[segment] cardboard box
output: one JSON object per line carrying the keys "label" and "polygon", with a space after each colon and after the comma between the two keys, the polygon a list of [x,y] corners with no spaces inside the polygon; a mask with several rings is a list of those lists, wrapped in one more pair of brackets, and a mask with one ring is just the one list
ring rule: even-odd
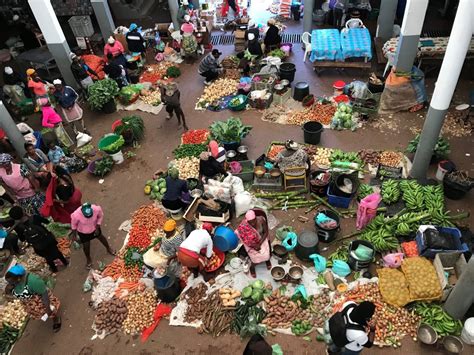
{"label": "cardboard box", "polygon": [[245,31],[243,30],[236,30],[234,33],[234,37],[237,39],[244,39],[245,37]]}
{"label": "cardboard box", "polygon": [[[433,263],[439,278],[443,291],[443,296],[442,301],[446,300],[449,294],[459,278],[464,271],[467,266],[467,262],[466,261],[463,253],[459,252],[448,252],[446,253],[437,253],[434,259]],[[449,273],[448,277],[446,273]]]}

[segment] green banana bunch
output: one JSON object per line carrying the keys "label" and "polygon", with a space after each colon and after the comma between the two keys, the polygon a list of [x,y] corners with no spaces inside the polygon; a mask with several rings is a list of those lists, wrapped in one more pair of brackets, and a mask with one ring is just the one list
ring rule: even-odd
{"label": "green banana bunch", "polygon": [[382,184],[382,191],[381,189],[382,201],[387,205],[389,205],[395,203],[399,200],[401,193],[399,186],[399,182],[397,180],[391,179],[387,179],[389,180],[384,180]]}
{"label": "green banana bunch", "polygon": [[327,261],[327,267],[332,267],[333,261],[335,260],[339,260],[347,262],[348,260],[348,243],[344,243],[336,249],[333,253],[328,256]]}
{"label": "green banana bunch", "polygon": [[421,322],[429,325],[437,332],[439,336],[454,335],[460,335],[463,326],[461,321],[453,319],[450,315],[445,312],[440,305],[431,303],[419,302],[415,304],[414,309],[415,313],[422,317],[422,321]]}
{"label": "green banana bunch", "polygon": [[359,186],[358,193],[358,197],[361,199],[365,198],[365,197],[374,192],[373,187],[367,184],[362,184]]}
{"label": "green banana bunch", "polygon": [[364,165],[357,152],[345,152],[339,149],[335,149],[332,153],[329,159],[331,162],[334,161],[341,161],[358,163],[361,167]]}
{"label": "green banana bunch", "polygon": [[374,247],[377,252],[381,252],[388,251],[399,248],[399,243],[396,237],[391,233],[390,228],[384,227],[380,229],[374,230],[364,231],[361,235],[360,239],[365,240],[371,243]]}
{"label": "green banana bunch", "polygon": [[402,180],[399,184],[403,192],[403,200],[405,203],[407,208],[410,210],[420,211],[424,209],[424,198],[423,187],[414,180]]}

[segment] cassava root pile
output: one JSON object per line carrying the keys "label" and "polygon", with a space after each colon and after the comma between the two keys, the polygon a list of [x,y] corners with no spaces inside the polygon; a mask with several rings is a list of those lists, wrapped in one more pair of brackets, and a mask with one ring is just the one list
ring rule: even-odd
{"label": "cassava root pile", "polygon": [[95,317],[94,324],[95,329],[99,332],[104,332],[107,334],[112,334],[121,329],[124,322],[127,316],[128,312],[126,301],[123,299],[115,298],[115,297],[107,301],[102,302],[97,309],[97,313]]}

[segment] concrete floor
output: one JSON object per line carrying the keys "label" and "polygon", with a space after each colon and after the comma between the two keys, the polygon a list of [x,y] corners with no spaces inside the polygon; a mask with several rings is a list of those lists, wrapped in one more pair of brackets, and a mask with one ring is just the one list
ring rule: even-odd
{"label": "concrete floor", "polygon": [[[85,259],[81,251],[73,251],[71,266],[59,274],[54,292],[61,299],[63,314],[63,328],[57,335],[52,332],[50,323],[44,324],[40,321],[30,321],[23,336],[14,348],[14,354],[25,354],[29,353],[54,355],[58,354],[153,354],[241,354],[247,342],[240,341],[237,336],[227,335],[214,339],[209,336],[198,335],[195,329],[170,327],[165,320],[161,323],[146,343],[141,343],[139,339],[121,334],[115,334],[102,340],[91,341],[94,312],[89,308],[90,293],[82,293],[82,285],[86,278]],[[105,212],[104,230],[112,245],[117,248],[122,245],[125,234],[116,229],[138,206],[150,203],[143,191],[144,183],[156,169],[165,167],[172,156],[172,151],[179,143],[182,131],[177,129],[176,120],[166,121],[164,110],[158,116],[136,112],[145,119],[146,137],[136,151],[137,156],[114,168],[103,184],[99,184],[97,179],[84,172],[73,177],[84,194],[84,200],[101,205]],[[355,132],[340,132],[327,130],[322,134],[321,146],[353,150],[367,148],[403,150],[413,135],[408,129],[413,126],[421,127],[423,120],[415,114],[395,114],[393,120],[398,123],[398,130],[382,133],[370,125]],[[255,127],[244,143],[249,146],[250,158],[256,158],[265,151],[270,141],[292,139],[303,142],[303,131],[298,127],[272,124],[261,120],[261,113],[253,110],[236,114],[246,123]],[[203,89],[202,78],[197,75],[197,65],[182,65],[182,76],[177,80],[181,91],[183,108],[190,128],[204,128],[214,121],[228,118],[232,114],[228,111],[216,113],[195,111],[193,106]],[[347,71],[341,74],[334,71],[326,71],[319,78],[313,73],[310,62],[303,64],[301,47],[297,45],[291,58],[297,65],[296,81],[309,81],[312,93],[319,96],[332,93],[331,83],[337,79],[349,81],[355,79],[366,80],[366,74],[355,71]],[[311,343],[292,336],[268,336],[268,342],[280,344],[285,354],[322,354],[324,347],[313,339]],[[112,122],[131,113],[122,111],[109,115],[101,115],[85,110],[86,121],[96,143],[103,134],[110,132]],[[452,149],[451,157],[459,168],[467,170],[474,174],[473,158],[465,155],[472,152],[473,137],[461,138],[450,138]],[[420,345],[407,338],[400,349],[384,349],[383,354],[441,354],[442,350]],[[112,258],[106,255],[104,248],[97,242],[93,242],[92,254],[95,267],[98,261],[110,262]],[[469,210],[473,202],[473,193],[459,202],[448,201],[448,208],[453,211],[460,209]],[[298,231],[309,227],[293,220],[294,214],[275,213],[282,223],[293,223]],[[472,82],[460,81],[456,101],[461,102],[466,101],[466,88],[473,87]],[[355,219],[344,220],[342,234],[355,230]],[[363,354],[377,354],[383,351],[377,348],[365,350]],[[219,48],[225,55],[232,52],[233,46]],[[434,80],[428,80],[428,89],[431,94]],[[464,353],[472,354],[472,348]],[[474,222],[472,216],[467,222]]]}

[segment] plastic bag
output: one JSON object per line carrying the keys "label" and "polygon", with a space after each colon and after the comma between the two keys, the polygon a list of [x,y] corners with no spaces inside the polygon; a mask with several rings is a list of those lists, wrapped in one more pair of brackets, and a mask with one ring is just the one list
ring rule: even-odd
{"label": "plastic bag", "polygon": [[298,296],[298,294],[302,294],[300,295],[305,299],[307,299],[307,292],[305,287],[302,283],[295,288],[295,290],[293,296]]}
{"label": "plastic bag", "polygon": [[351,272],[349,265],[345,262],[340,260],[334,260],[333,263],[332,269],[333,273],[337,275],[337,276],[344,277],[350,274]]}
{"label": "plastic bag", "polygon": [[297,237],[296,233],[292,232],[288,232],[290,233],[287,233],[285,239],[282,241],[282,245],[285,247],[287,251],[291,251],[296,247],[297,243]]}
{"label": "plastic bag", "polygon": [[252,196],[249,192],[245,191],[236,195],[234,198],[235,210],[237,218],[238,217],[244,214],[249,210],[252,208]]}
{"label": "plastic bag", "polygon": [[356,224],[357,230],[361,230],[375,217],[377,212],[377,208],[382,199],[381,195],[378,193],[372,193],[361,200],[358,207],[357,214]]}
{"label": "plastic bag", "polygon": [[324,272],[326,269],[327,264],[326,260],[327,259],[322,256],[318,254],[312,254],[308,257],[313,260],[314,264],[314,266],[317,272],[320,273]]}
{"label": "plastic bag", "polygon": [[93,138],[89,135],[85,133],[79,132],[76,137],[76,144],[77,148],[79,148],[89,143],[92,139]]}
{"label": "plastic bag", "polygon": [[401,266],[404,256],[404,254],[402,253],[393,253],[383,256],[384,265],[387,267],[392,268],[397,268]]}
{"label": "plastic bag", "polygon": [[284,240],[286,237],[287,233],[292,232],[294,233],[295,231],[293,227],[289,226],[283,226],[279,228],[278,228],[276,232],[276,236],[277,240]]}

